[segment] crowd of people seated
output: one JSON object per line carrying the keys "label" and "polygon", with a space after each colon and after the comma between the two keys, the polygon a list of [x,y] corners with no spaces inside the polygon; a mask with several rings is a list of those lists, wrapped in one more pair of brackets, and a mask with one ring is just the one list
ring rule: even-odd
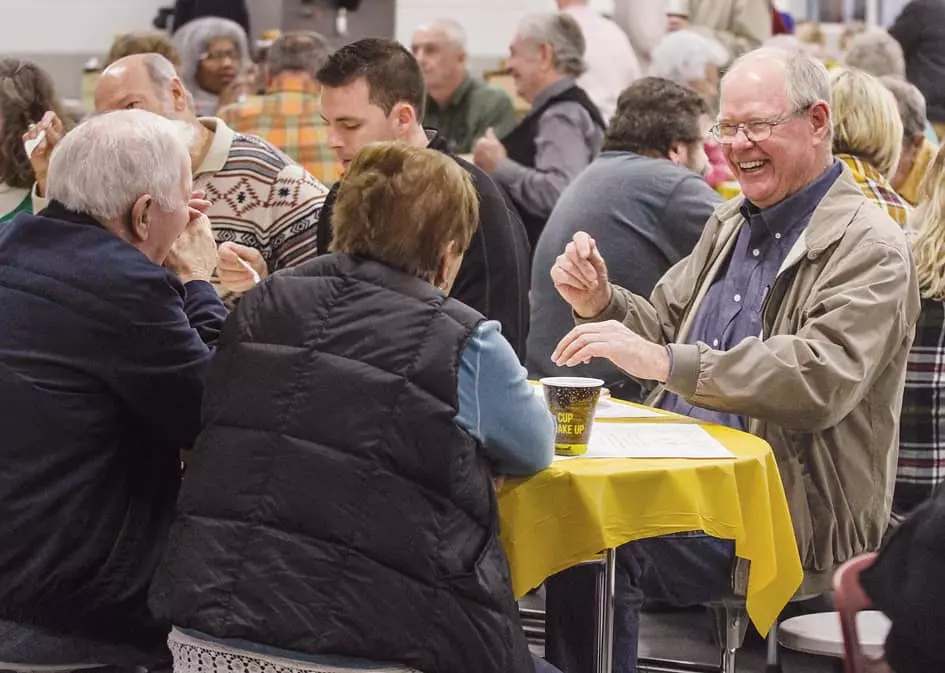
{"label": "crowd of people seated", "polygon": [[[945,148],[939,148],[945,80],[945,2],[910,0],[888,31],[850,31],[842,53],[830,53],[816,24],[789,30],[768,0],[668,0],[652,42],[593,11],[585,0],[556,0],[559,11],[525,15],[513,29],[506,67],[529,112],[518,116],[509,94],[472,74],[464,26],[440,16],[418,25],[408,46],[384,37],[363,38],[335,49],[316,32],[286,32],[257,64],[244,25],[218,16],[193,17],[173,32],[120,34],[110,48],[86,119],[66,114],[49,75],[28,60],[0,58],[0,437],[0,670],[53,667],[214,673],[286,665],[447,673],[587,673],[595,663],[595,568],[571,567],[547,579],[546,660],[529,653],[499,536],[498,496],[506,478],[528,478],[551,465],[556,422],[527,379],[568,374],[601,378],[613,396],[756,435],[771,445],[785,493],[804,575],[800,595],[827,593],[835,569],[861,554],[882,550],[863,587],[892,620],[887,661],[899,673],[938,670],[945,654],[929,643],[940,626],[945,440]],[[730,594],[734,541],[689,531],[630,542],[616,550],[614,672],[635,673],[643,603],[695,606]]]}

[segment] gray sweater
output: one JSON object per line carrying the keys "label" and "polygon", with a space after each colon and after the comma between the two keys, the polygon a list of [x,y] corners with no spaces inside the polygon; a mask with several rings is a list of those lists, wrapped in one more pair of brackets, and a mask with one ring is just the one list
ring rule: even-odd
{"label": "gray sweater", "polygon": [[650,158],[627,152],[604,152],[566,188],[554,210],[536,246],[532,271],[530,328],[527,347],[527,365],[530,376],[576,375],[601,377],[615,395],[627,399],[638,399],[642,389],[629,376],[603,359],[573,368],[558,368],[551,362],[550,356],[557,343],[574,325],[570,308],[555,289],[549,273],[554,262],[577,231],[585,231],[595,239],[607,264],[611,281],[637,294],[649,296],[656,283],[669,268],[691,252],[714,208],[722,198],[696,174],[665,159]]}

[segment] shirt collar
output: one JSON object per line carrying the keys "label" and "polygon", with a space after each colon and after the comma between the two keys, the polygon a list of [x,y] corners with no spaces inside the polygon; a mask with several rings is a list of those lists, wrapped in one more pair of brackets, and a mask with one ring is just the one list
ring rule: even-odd
{"label": "shirt collar", "polygon": [[290,72],[283,72],[275,77],[267,88],[267,94],[280,93],[300,93],[314,96],[318,96],[320,92],[320,86],[308,76],[297,74]]}
{"label": "shirt collar", "polygon": [[549,85],[538,94],[532,104],[531,109],[536,110],[542,106],[549,100],[565,91],[575,85],[575,80],[569,77],[565,77]]}
{"label": "shirt collar", "polygon": [[214,134],[209,150],[200,165],[194,172],[194,177],[207,173],[214,173],[222,170],[228,158],[235,134],[221,119],[214,117],[200,117],[199,122]]}
{"label": "shirt collar", "polygon": [[822,200],[842,171],[842,164],[836,158],[830,167],[819,175],[816,179],[798,191],[779,202],[762,210],[746,198],[740,208],[743,218],[750,223],[761,221],[771,235],[785,234],[798,224],[807,221],[810,215]]}
{"label": "shirt collar", "polygon": [[424,128],[424,132],[426,133],[428,140],[427,148],[448,154],[449,152],[449,146],[446,140],[437,130]]}

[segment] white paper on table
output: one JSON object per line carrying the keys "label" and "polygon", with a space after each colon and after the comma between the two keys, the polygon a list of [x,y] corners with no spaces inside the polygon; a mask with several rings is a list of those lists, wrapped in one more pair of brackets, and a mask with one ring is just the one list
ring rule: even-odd
{"label": "white paper on table", "polygon": [[650,409],[617,403],[609,399],[605,398],[598,401],[595,413],[595,419],[647,418],[660,417],[665,417],[665,414],[660,414]]}
{"label": "white paper on table", "polygon": [[736,457],[701,427],[695,424],[663,422],[653,423],[639,422],[635,423],[600,423],[593,426],[587,452],[581,457],[590,458],[651,458],[722,459]]}

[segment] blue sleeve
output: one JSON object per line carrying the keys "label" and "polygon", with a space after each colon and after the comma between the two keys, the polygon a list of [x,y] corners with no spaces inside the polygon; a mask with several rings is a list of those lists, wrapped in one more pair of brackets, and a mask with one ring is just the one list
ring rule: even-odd
{"label": "blue sleeve", "polygon": [[215,288],[208,282],[195,280],[185,284],[184,312],[187,316],[191,326],[206,345],[211,348],[215,346],[222,330],[222,326],[227,317],[227,311]]}
{"label": "blue sleeve", "polygon": [[461,355],[458,388],[459,411],[454,421],[481,442],[485,454],[496,474],[512,476],[525,476],[536,473],[550,465],[554,454],[555,422],[540,396],[536,395],[526,379],[526,371],[520,364],[511,346],[501,334],[499,322],[487,321],[480,324],[466,345]]}

